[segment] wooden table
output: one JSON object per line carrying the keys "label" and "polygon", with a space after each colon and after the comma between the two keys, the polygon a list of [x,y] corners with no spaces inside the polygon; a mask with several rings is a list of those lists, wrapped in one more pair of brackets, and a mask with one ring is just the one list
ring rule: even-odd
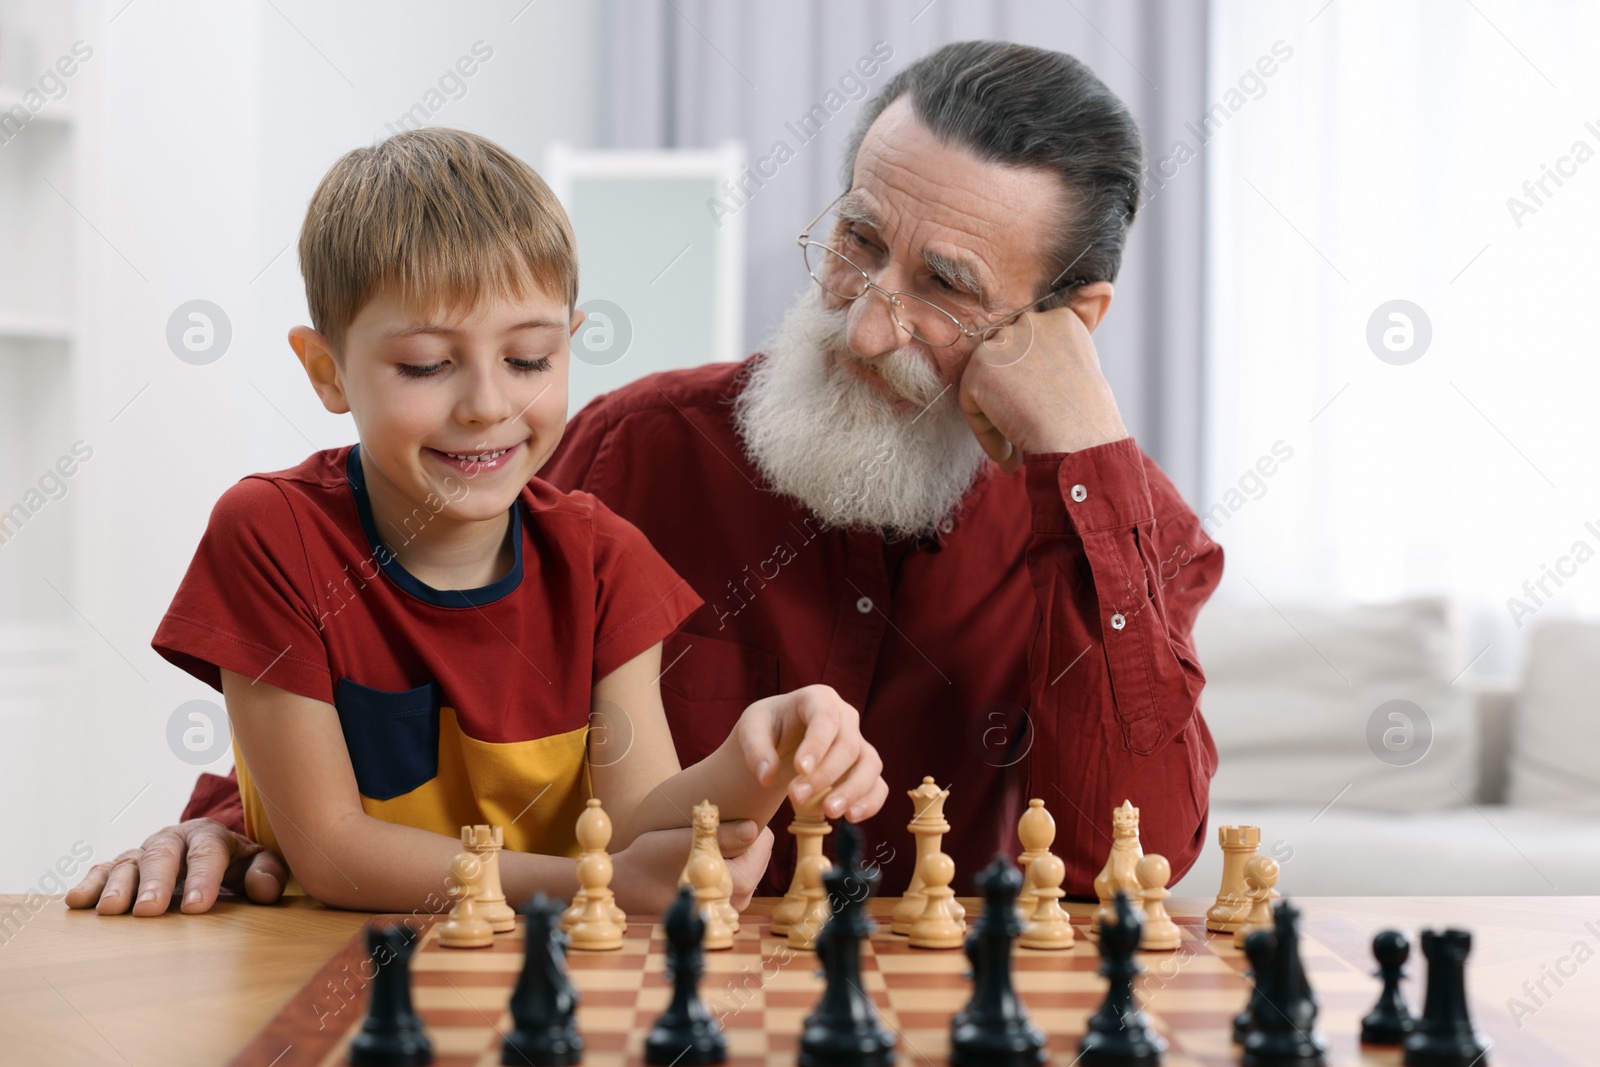
{"label": "wooden table", "polygon": [[[0,896],[0,1063],[11,1065],[127,1064],[133,1066],[213,1065],[227,1061],[364,922],[364,914],[331,911],[300,897],[272,907],[223,902],[207,915],[138,919],[69,911],[56,900],[31,914],[20,897]],[[1600,897],[1460,898],[1300,898],[1297,902],[1307,914],[1346,918],[1366,929],[1462,926],[1475,934],[1468,983],[1480,1027],[1491,1033],[1520,1027],[1581,1063],[1600,1063]],[[1176,899],[1170,903],[1174,915],[1200,915],[1209,901]],[[1529,1009],[1515,1022],[1511,1016],[1513,996]],[[772,901],[756,901],[751,910],[769,912]],[[1423,968],[1419,957],[1414,964],[1418,995]],[[1491,1053],[1495,1067],[1517,1062]],[[1088,905],[1069,905],[1075,916],[1089,913]]]}

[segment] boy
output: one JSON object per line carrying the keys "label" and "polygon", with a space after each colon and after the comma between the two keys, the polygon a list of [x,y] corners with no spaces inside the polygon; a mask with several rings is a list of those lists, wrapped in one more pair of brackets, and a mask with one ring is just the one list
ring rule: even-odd
{"label": "boy", "polygon": [[[562,493],[533,476],[558,443],[565,423],[569,338],[578,329],[576,248],[563,210],[533,170],[480,136],[438,128],[407,132],[342,157],[323,180],[309,205],[299,249],[314,327],[294,327],[288,339],[325,407],[354,416],[360,444],[315,454],[294,469],[246,478],[224,494],[153,645],[167,659],[224,692],[233,732],[248,835],[283,857],[306,892],[329,905],[389,912],[436,907],[461,824],[497,823],[506,829],[501,880],[513,904],[539,891],[566,898],[576,890],[574,824],[588,794],[601,797],[613,819],[616,898],[629,911],[657,911],[671,896],[688,848],[691,806],[706,797],[720,805],[737,889],[745,900],[765,865],[772,833],[761,828],[783,801],[836,795],[857,822],[877,811],[887,793],[877,752],[861,738],[857,714],[828,687],[811,687],[751,704],[724,745],[701,763],[680,771],[660,699],[661,644],[702,602],[632,527],[586,493]],[[73,891],[71,906],[164,913],[173,885],[123,862]],[[213,901],[192,892],[182,910],[205,911]]]}

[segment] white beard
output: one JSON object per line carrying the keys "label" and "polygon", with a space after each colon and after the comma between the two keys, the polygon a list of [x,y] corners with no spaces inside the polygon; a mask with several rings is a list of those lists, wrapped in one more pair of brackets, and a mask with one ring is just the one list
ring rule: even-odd
{"label": "white beard", "polygon": [[892,390],[916,406],[911,411],[896,411],[893,400],[845,370],[840,361],[868,366],[848,351],[844,311],[826,309],[815,286],[792,305],[735,401],[734,424],[755,466],[773,489],[802,503],[829,525],[855,529],[878,529],[893,537],[931,535],[950,517],[987,465],[987,458],[958,407],[956,387],[945,385],[925,355],[903,347],[869,364]]}

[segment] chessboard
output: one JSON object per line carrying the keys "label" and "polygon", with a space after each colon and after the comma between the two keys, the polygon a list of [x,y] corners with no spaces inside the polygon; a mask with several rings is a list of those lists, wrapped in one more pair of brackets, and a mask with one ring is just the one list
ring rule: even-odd
{"label": "chessboard", "polygon": [[[815,1008],[824,986],[816,957],[769,932],[770,901],[759,901],[744,918],[733,949],[707,953],[701,996],[725,1029],[732,1067],[793,1067],[804,1018]],[[512,1026],[507,1003],[523,962],[522,929],[496,937],[491,948],[443,949],[436,939],[441,916],[378,916],[374,923],[408,923],[421,937],[411,963],[413,1005],[429,1030],[438,1067],[489,1067],[500,1063],[500,1039]],[[1206,933],[1202,917],[1175,915],[1184,936],[1178,951],[1138,954],[1147,972],[1136,983],[1142,1006],[1169,1046],[1164,1062],[1171,1067],[1233,1067],[1240,1051],[1230,1043],[1231,1022],[1249,997],[1248,962],[1227,936]],[[643,1039],[670,996],[661,925],[630,921],[621,950],[605,952],[568,951],[568,971],[581,994],[577,1024],[585,1042],[583,1063],[595,1067],[643,1064]],[[887,913],[894,899],[873,899],[870,908],[879,925],[862,951],[864,983],[898,1042],[899,1064],[947,1064],[951,1016],[965,1006],[972,989],[963,952],[916,950],[888,930]],[[236,1067],[331,1067],[345,1063],[348,1043],[365,1014],[371,966],[360,934],[338,951],[231,1063]],[[1401,1052],[1359,1045],[1360,1017],[1371,1008],[1378,989],[1369,948],[1372,931],[1348,919],[1317,916],[1315,902],[1307,902],[1300,953],[1321,1007],[1318,1024],[1329,1040],[1329,1065],[1399,1065]],[[1014,982],[1034,1023],[1048,1034],[1052,1064],[1074,1064],[1086,1021],[1106,994],[1096,947],[1086,936],[1087,908],[1072,906],[1077,943],[1065,951],[1014,950]],[[1578,1062],[1493,1022],[1485,1028],[1496,1041],[1490,1062],[1560,1067]],[[1495,1019],[1488,1005],[1476,1004],[1478,1019]],[[969,916],[977,916],[979,901],[967,900]],[[1407,984],[1415,996],[1419,974]]]}

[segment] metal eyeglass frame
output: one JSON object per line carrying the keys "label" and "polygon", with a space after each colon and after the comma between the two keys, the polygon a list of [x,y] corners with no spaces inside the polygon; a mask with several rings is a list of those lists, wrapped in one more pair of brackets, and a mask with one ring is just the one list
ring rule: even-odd
{"label": "metal eyeglass frame", "polygon": [[[887,290],[873,282],[869,274],[841,251],[821,241],[812,240],[810,232],[851,190],[846,189],[811,220],[797,238],[808,275],[827,292],[851,304],[875,289],[889,302],[891,317],[898,328],[922,343],[937,348],[951,347],[963,338],[970,340],[983,340],[994,331],[1008,325],[1010,321],[1068,290],[1091,283],[1092,279],[1079,276],[1063,284],[1061,280],[1090,249],[1085,250],[1052,281],[1046,294],[1028,304],[1003,314],[997,319],[979,328],[969,327],[939,305],[909,292]],[[836,292],[812,271],[805,251],[812,243],[837,257],[860,274],[865,288],[854,297],[847,297]],[[956,338],[941,344],[923,337],[904,324],[897,312],[904,307],[901,296],[927,306],[950,321],[960,331]]]}

